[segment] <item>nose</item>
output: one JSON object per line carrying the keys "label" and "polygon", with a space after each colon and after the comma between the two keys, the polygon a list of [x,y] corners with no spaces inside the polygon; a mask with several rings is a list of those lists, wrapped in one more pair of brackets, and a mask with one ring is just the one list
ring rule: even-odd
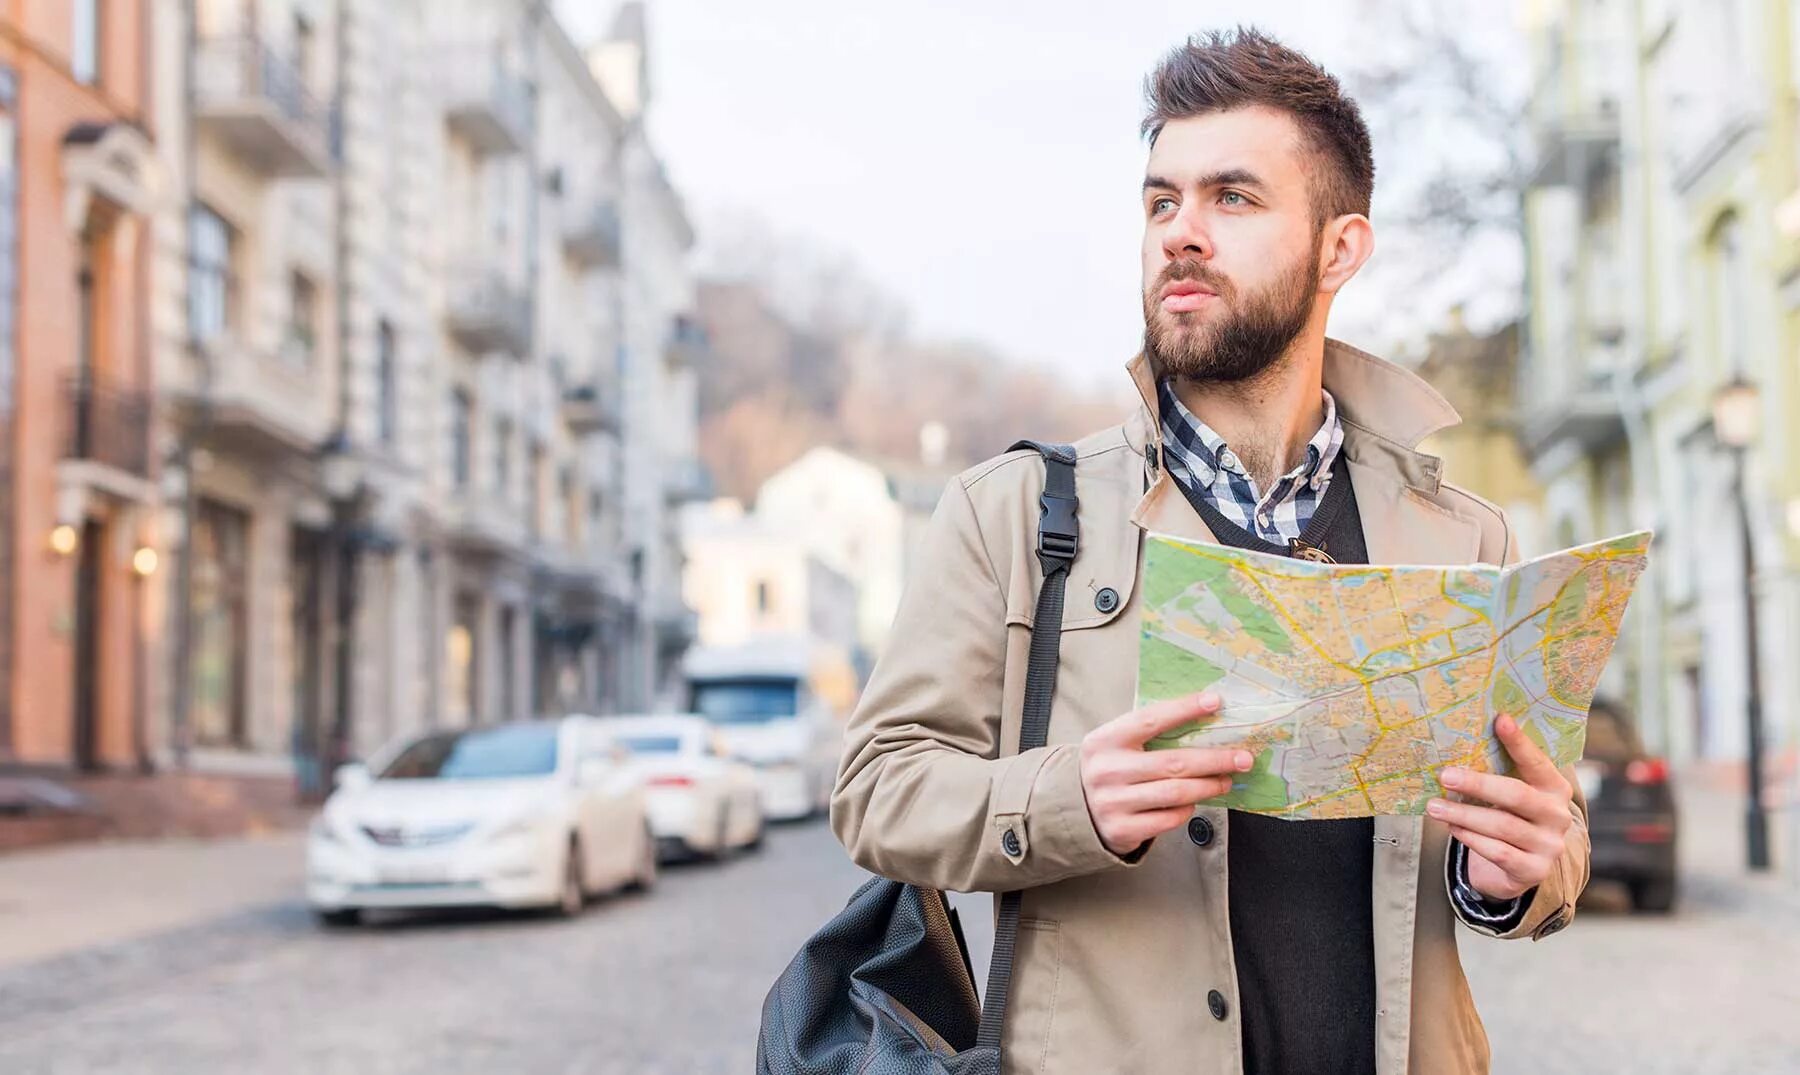
{"label": "nose", "polygon": [[1165,256],[1169,261],[1192,260],[1209,260],[1214,250],[1202,213],[1191,204],[1183,206],[1170,223],[1161,240]]}

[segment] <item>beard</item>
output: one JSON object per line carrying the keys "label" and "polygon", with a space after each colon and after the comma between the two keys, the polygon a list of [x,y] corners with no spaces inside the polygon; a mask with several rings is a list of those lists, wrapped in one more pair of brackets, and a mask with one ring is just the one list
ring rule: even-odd
{"label": "beard", "polygon": [[[1144,295],[1144,352],[1159,376],[1215,382],[1242,382],[1263,373],[1278,361],[1309,322],[1316,302],[1320,274],[1312,251],[1301,256],[1268,287],[1241,297],[1231,281],[1203,264],[1187,260],[1169,263]],[[1195,323],[1201,312],[1168,313],[1161,308],[1160,294],[1165,285],[1176,280],[1192,280],[1215,292],[1224,308],[1214,325]]]}

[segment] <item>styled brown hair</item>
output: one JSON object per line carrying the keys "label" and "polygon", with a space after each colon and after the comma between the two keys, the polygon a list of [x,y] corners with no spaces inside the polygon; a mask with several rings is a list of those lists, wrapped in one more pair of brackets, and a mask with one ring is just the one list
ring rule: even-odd
{"label": "styled brown hair", "polygon": [[1234,31],[1214,31],[1190,37],[1185,44],[1171,50],[1145,80],[1148,111],[1140,127],[1152,146],[1168,121],[1260,104],[1294,116],[1315,158],[1310,192],[1314,218],[1320,224],[1342,214],[1370,214],[1374,169],[1370,135],[1356,102],[1343,94],[1338,80],[1310,59],[1254,28],[1239,27]]}

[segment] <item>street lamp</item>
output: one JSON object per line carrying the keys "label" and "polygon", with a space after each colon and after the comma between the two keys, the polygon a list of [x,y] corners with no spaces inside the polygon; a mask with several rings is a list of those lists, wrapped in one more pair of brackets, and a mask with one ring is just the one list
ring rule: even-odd
{"label": "street lamp", "polygon": [[1763,802],[1762,763],[1762,725],[1759,648],[1754,583],[1755,572],[1751,520],[1745,486],[1745,459],[1747,450],[1757,437],[1761,405],[1757,386],[1738,375],[1717,390],[1712,401],[1713,433],[1720,444],[1731,451],[1734,459],[1733,491],[1742,539],[1746,663],[1747,775],[1746,836],[1748,867],[1754,871],[1768,870],[1770,864],[1766,813]]}

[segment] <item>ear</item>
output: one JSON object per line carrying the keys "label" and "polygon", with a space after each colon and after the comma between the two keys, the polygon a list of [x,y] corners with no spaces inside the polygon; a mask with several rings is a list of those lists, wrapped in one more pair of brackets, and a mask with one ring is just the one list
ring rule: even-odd
{"label": "ear", "polygon": [[1326,294],[1333,294],[1352,278],[1373,253],[1374,241],[1372,226],[1367,218],[1360,214],[1348,214],[1336,218],[1327,224],[1322,235],[1320,251],[1321,264],[1319,290]]}

